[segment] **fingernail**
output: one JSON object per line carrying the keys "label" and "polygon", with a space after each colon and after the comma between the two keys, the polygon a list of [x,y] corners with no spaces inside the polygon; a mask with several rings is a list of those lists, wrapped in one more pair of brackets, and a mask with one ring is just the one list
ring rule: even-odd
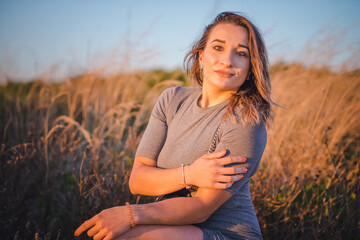
{"label": "fingernail", "polygon": [[241,173],[240,178],[240,179],[244,177],[243,176]]}
{"label": "fingernail", "polygon": [[242,157],[242,160],[245,161],[248,159],[246,157]]}
{"label": "fingernail", "polygon": [[79,235],[76,231],[74,234],[74,236],[78,236]]}
{"label": "fingernail", "polygon": [[247,172],[247,168],[244,168],[244,172],[246,173]]}

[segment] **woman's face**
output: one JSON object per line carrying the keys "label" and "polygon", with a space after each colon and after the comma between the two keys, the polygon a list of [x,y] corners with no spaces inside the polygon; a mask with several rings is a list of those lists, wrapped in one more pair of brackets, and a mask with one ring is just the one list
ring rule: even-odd
{"label": "woman's face", "polygon": [[215,26],[210,33],[204,50],[200,52],[199,58],[200,63],[203,67],[203,87],[209,88],[214,88],[221,91],[237,91],[244,82],[247,77],[250,65],[250,54],[248,44],[248,32],[246,28],[229,23],[222,23]]}

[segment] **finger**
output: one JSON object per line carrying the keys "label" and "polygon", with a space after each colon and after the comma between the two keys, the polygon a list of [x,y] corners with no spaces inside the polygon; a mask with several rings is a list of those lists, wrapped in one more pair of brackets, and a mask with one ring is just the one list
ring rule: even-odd
{"label": "finger", "polygon": [[98,224],[94,226],[89,230],[87,231],[87,235],[91,237],[98,233],[101,229],[102,228],[98,225],[100,224]]}
{"label": "finger", "polygon": [[98,240],[102,239],[107,235],[107,231],[105,229],[101,229],[101,231],[99,231],[95,236],[94,234],[93,240]]}
{"label": "finger", "polygon": [[246,157],[236,156],[233,156],[229,157],[225,157],[217,160],[217,163],[220,165],[224,165],[222,166],[234,163],[242,163],[246,161],[247,159]]}
{"label": "finger", "polygon": [[74,236],[78,236],[80,235],[86,230],[95,225],[95,221],[94,218],[95,216],[89,220],[86,221],[77,228],[74,234]]}
{"label": "finger", "polygon": [[217,189],[226,189],[232,186],[233,184],[233,182],[229,183],[224,183],[216,182],[218,183],[214,183],[212,187],[212,188]]}
{"label": "finger", "polygon": [[[112,234],[108,234],[102,239],[105,240],[110,240],[114,239],[115,236]],[[120,237],[120,239],[121,239],[121,238]]]}
{"label": "finger", "polygon": [[239,175],[243,173],[246,173],[247,172],[247,168],[245,167],[221,167],[220,169],[219,167],[218,173],[224,175]]}
{"label": "finger", "polygon": [[237,175],[229,176],[222,175],[217,178],[217,181],[223,183],[232,183],[239,180],[243,178],[243,177],[242,173],[241,175]]}
{"label": "finger", "polygon": [[226,152],[227,152],[226,149],[222,149],[224,150],[214,152],[212,153],[206,154],[205,157],[209,159],[215,159],[220,158],[224,156],[225,156]]}

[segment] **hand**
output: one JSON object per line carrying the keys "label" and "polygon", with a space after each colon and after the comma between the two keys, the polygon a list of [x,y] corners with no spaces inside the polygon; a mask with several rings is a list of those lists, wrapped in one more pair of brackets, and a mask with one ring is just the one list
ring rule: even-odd
{"label": "hand", "polygon": [[224,157],[226,154],[226,150],[222,150],[214,153],[206,154],[199,158],[192,164],[185,167],[185,180],[187,184],[206,188],[225,189],[231,187],[234,182],[239,180],[243,177],[242,173],[246,173],[248,168],[235,166],[231,167],[224,167],[224,165],[235,163],[241,163],[246,161],[246,157],[234,156],[230,156]]}
{"label": "hand", "polygon": [[75,231],[74,235],[78,236],[88,229],[87,234],[95,240],[103,239],[104,240],[108,240],[113,239],[118,236],[128,231],[131,227],[126,207],[124,206],[120,206],[111,208],[104,210],[90,219],[86,221]]}

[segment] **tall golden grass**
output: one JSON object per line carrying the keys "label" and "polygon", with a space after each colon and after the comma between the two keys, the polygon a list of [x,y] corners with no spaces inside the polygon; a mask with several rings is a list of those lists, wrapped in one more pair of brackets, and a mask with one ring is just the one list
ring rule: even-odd
{"label": "tall golden grass", "polygon": [[[2,141],[0,155],[1,162],[0,183],[1,190],[0,229],[2,239],[71,239],[74,229],[83,220],[106,208],[129,201],[134,203],[150,201],[154,199],[131,195],[127,184],[137,146],[147,123],[152,108],[161,91],[168,87],[178,85],[190,85],[182,71],[167,72],[159,70],[155,71],[105,75],[100,71],[87,73],[60,83],[45,83],[39,80],[27,83],[10,83],[0,88],[0,136]],[[275,108],[275,121],[269,132],[268,144],[259,170],[252,180],[252,196],[265,239],[353,239],[360,234],[359,156],[360,126],[360,71],[334,73],[325,68],[306,68],[300,64],[275,64],[271,69],[275,101],[287,109]]]}
{"label": "tall golden grass", "polygon": [[1,202],[5,203],[1,209],[1,236],[7,239],[23,239],[34,238],[35,234],[46,239],[61,238],[71,239],[73,230],[81,221],[106,207],[123,204],[127,201],[137,202],[142,201],[150,201],[151,199],[135,197],[130,194],[127,184],[135,152],[153,106],[160,93],[167,87],[184,84],[184,74],[180,71],[166,72],[165,71],[140,72],[104,76],[102,71],[85,74],[62,83],[49,84],[39,81],[24,83],[9,83],[1,88],[1,153]]}
{"label": "tall golden grass", "polygon": [[287,109],[275,108],[276,119],[273,127],[269,132],[268,144],[262,162],[259,173],[255,176],[252,191],[264,234],[269,238],[294,239],[356,239],[360,232],[359,212],[360,166],[359,156],[360,132],[360,71],[334,73],[325,68],[307,68],[298,64],[290,65],[279,64],[272,67],[272,77],[275,100]]}

